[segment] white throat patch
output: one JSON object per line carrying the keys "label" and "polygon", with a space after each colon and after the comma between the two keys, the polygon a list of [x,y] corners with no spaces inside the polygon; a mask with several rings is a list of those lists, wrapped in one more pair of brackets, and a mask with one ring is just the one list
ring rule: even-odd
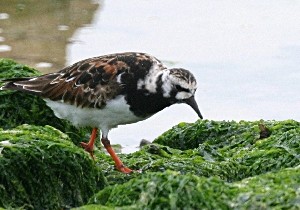
{"label": "white throat patch", "polygon": [[172,88],[172,83],[169,76],[170,71],[168,70],[164,71],[164,72],[162,76],[162,84],[163,96],[167,98],[171,96],[170,95]]}
{"label": "white throat patch", "polygon": [[161,69],[161,66],[157,63],[159,62],[155,61],[150,69],[148,74],[143,81],[141,78],[137,83],[137,88],[138,90],[143,89],[145,89],[149,91],[149,93],[156,93],[157,85],[156,83],[158,78],[163,72]]}

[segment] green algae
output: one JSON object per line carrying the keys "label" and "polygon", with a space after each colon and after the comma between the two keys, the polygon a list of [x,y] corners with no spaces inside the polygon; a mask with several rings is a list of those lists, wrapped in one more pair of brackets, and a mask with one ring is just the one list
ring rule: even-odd
{"label": "green algae", "polygon": [[[194,124],[195,128],[199,123],[203,127],[208,127],[212,124],[219,124],[219,127],[224,127],[233,124],[233,128],[231,133],[225,133],[226,137],[215,139],[211,137],[205,142],[192,149],[182,150],[172,148],[158,144],[153,144],[145,146],[141,150],[134,153],[122,156],[122,159],[127,166],[136,170],[140,170],[148,172],[162,172],[168,170],[176,171],[182,174],[192,173],[196,175],[208,177],[213,176],[217,176],[226,181],[231,182],[241,180],[245,178],[290,167],[294,167],[300,164],[299,154],[300,144],[300,127],[299,122],[288,120],[286,121],[270,121],[240,122],[242,123],[232,122],[199,121]],[[113,168],[105,164],[113,164],[110,159],[98,159],[99,167],[104,166],[103,170],[108,179],[109,183],[124,183],[130,179],[126,176],[122,176],[115,172]],[[259,123],[267,126],[271,133],[270,137],[264,138],[260,137]],[[214,136],[216,131],[210,129],[213,134],[203,133],[207,136]],[[169,138],[164,141],[173,143],[174,138]],[[174,128],[166,132],[175,133]],[[188,133],[187,129],[183,130]],[[175,130],[179,130],[177,126]]]}
{"label": "green algae", "polygon": [[232,200],[232,206],[235,209],[294,209],[300,209],[300,170],[299,166],[297,167],[284,169],[275,173],[268,173],[258,176],[248,178],[238,182],[231,184],[238,187],[238,193],[236,197]]}
{"label": "green algae", "polygon": [[0,78],[3,79],[7,79],[17,77],[30,77],[40,75],[40,72],[34,69],[35,68],[28,67],[28,66],[16,63],[15,61],[10,59],[6,59],[2,58],[1,60],[0,58]]}
{"label": "green algae", "polygon": [[[83,140],[88,139],[87,134],[91,131],[85,128],[79,129],[75,127],[67,121],[59,119],[55,116],[53,112],[40,97],[35,96],[16,91],[0,91],[0,127],[7,129],[13,128],[19,125],[26,124],[38,125],[42,126],[46,125],[50,125],[66,133],[70,136],[72,141],[77,145]],[[19,64],[12,60],[8,59],[0,59],[0,87],[3,82],[1,84],[1,79],[7,79],[21,77],[29,77],[41,75],[38,71],[25,65]]]}
{"label": "green algae", "polygon": [[22,125],[14,129],[8,130],[0,130],[0,206],[5,207],[17,207],[39,209],[49,209],[68,208],[78,206],[84,204],[93,193],[105,186],[106,182],[100,170],[95,165],[87,153],[73,144],[67,135],[50,126],[41,127],[41,126]]}
{"label": "green algae", "polygon": [[[187,137],[187,144],[183,147],[192,149],[186,151],[193,151],[193,154],[200,155],[205,161],[197,165],[197,169],[202,169],[200,173],[196,170],[192,170],[199,175],[209,176],[214,175],[219,176],[223,179],[229,181],[234,181],[264,173],[271,171],[276,171],[284,168],[297,166],[300,162],[299,156],[300,142],[300,123],[292,120],[280,121],[259,121],[249,122],[243,121],[239,122],[211,121],[206,120],[204,121],[198,121],[193,124],[181,124],[173,128],[157,138],[154,142],[177,148],[183,146],[178,146],[177,142],[182,142]],[[262,139],[260,125],[264,125],[270,132],[269,136]],[[192,138],[198,139],[199,145],[188,144]],[[205,137],[206,141],[202,142]]]}
{"label": "green algae", "polygon": [[[91,205],[87,205],[77,208],[73,208],[73,210],[113,210],[117,208],[105,206],[97,204],[89,204]],[[124,209],[126,208],[121,208]],[[120,209],[119,207],[118,209]]]}
{"label": "green algae", "polygon": [[[145,184],[149,182],[149,176],[156,180],[158,176],[166,176],[170,173],[176,172],[177,176],[181,177],[178,181],[192,175],[207,181],[211,179],[218,180],[217,184],[220,188],[211,191],[217,195],[221,189],[227,189],[221,193],[226,195],[226,199],[219,201],[203,189],[193,194],[208,194],[209,196],[205,198],[208,203],[212,203],[217,206],[207,206],[200,201],[193,199],[196,204],[184,204],[198,206],[182,206],[176,202],[177,209],[240,209],[297,208],[300,195],[298,191],[300,183],[299,157],[300,143],[300,123],[292,120],[280,121],[260,121],[251,122],[199,121],[189,125],[190,132],[186,127],[182,127],[183,123],[168,131],[158,139],[164,138],[165,145],[174,145],[174,132],[179,131],[178,137],[184,132],[193,135],[194,127],[209,128],[210,131],[205,130],[203,135],[207,136],[207,140],[191,149],[181,150],[158,144],[147,145],[137,152],[123,156],[124,162],[133,169],[142,169],[142,173],[129,176],[118,173],[111,168],[106,168],[105,174],[110,186],[99,192],[90,202],[108,206],[129,209],[147,209],[150,204],[149,209],[172,209],[172,202],[169,198],[175,190],[169,187],[165,187],[171,191],[160,189],[167,193],[162,195],[155,191],[150,200],[155,203],[145,204],[140,200],[143,192],[149,192],[149,187]],[[170,179],[166,180],[156,184],[157,187],[170,184]],[[268,135],[262,136],[261,126],[268,129]],[[271,189],[265,196],[260,196],[266,186]],[[190,195],[184,193],[179,197],[184,200]],[[212,129],[211,125],[217,125],[216,130]],[[102,161],[98,159],[98,164],[102,165]],[[277,199],[282,193],[283,199]],[[178,127],[184,128],[182,132]],[[219,136],[214,133],[219,132]],[[230,128],[231,123],[233,128]]]}
{"label": "green algae", "polygon": [[149,173],[137,178],[135,178],[121,185],[109,186],[95,195],[90,201],[92,203],[96,203],[109,206],[124,206],[135,205],[139,209],[174,209],[182,207],[186,209],[225,209],[232,198],[232,194],[224,194],[223,188],[224,190],[227,184],[221,180],[213,177],[204,179],[194,175],[181,175],[180,173],[172,171],[166,171],[162,173]]}
{"label": "green algae", "polygon": [[262,131],[260,127],[262,124],[268,129],[271,134],[269,135],[278,135],[287,131],[293,129],[299,128],[300,123],[292,120],[280,121],[263,121],[263,120],[251,122],[245,121],[235,122],[237,121],[219,121],[203,120],[199,120],[194,123],[181,123],[171,129],[160,136],[153,141],[156,143],[168,146],[174,148],[184,150],[197,148],[201,144],[211,145],[212,149],[224,147],[224,150],[229,149],[231,150],[235,148],[245,147],[250,144],[251,144],[260,139],[262,139],[261,135]]}
{"label": "green algae", "polygon": [[258,124],[244,121],[238,122],[233,121],[229,122],[225,121],[221,122],[205,120],[200,120],[195,123],[181,123],[174,127],[157,138],[154,142],[160,144],[169,146],[173,148],[184,150],[197,148],[200,144],[204,143],[214,145],[214,147],[218,147],[227,146],[229,143],[232,148],[234,145],[238,145],[248,143],[258,138],[259,138],[259,129]]}
{"label": "green algae", "polygon": [[106,187],[89,200],[90,204],[82,209],[89,209],[89,207],[97,208],[97,204],[101,206],[115,207],[118,209],[300,209],[300,169],[297,167],[294,168],[288,168],[278,172],[272,173],[268,173],[231,183],[226,182],[217,177],[201,177],[190,174],[183,175],[177,172],[171,171],[149,173],[133,179],[123,184]]}

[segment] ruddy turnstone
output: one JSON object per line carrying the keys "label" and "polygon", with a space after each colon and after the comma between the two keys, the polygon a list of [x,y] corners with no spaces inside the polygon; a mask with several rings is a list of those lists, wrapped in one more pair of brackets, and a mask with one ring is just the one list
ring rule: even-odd
{"label": "ruddy turnstone", "polygon": [[168,69],[156,58],[148,54],[131,52],[106,55],[91,58],[80,61],[57,72],[29,78],[18,78],[6,80],[6,84],[2,87],[3,90],[10,89],[32,94],[42,97],[53,111],[57,117],[69,120],[72,123],[77,126],[89,126],[93,127],[92,133],[88,143],[82,142],[82,147],[93,156],[94,143],[97,133],[97,129],[100,128],[102,134],[101,141],[106,149],[113,159],[118,170],[125,173],[130,173],[132,170],[124,166],[123,164],[112,148],[108,139],[108,134],[111,129],[123,124],[127,124],[137,122],[145,119],[173,104],[180,103],[185,103],[191,106],[202,120],[202,116],[194,97],[197,86],[196,79],[190,71],[180,68]]}

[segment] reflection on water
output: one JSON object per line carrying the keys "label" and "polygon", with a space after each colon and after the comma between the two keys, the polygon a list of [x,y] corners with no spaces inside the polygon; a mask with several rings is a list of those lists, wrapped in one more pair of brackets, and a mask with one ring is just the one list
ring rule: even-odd
{"label": "reflection on water", "polygon": [[92,1],[72,0],[33,0],[29,1],[13,0],[0,0],[0,57],[5,57],[14,59],[22,63],[35,67],[44,72],[55,71],[65,66],[66,54],[66,45],[71,42],[71,38],[77,28],[91,23],[94,13],[98,9],[99,5]]}

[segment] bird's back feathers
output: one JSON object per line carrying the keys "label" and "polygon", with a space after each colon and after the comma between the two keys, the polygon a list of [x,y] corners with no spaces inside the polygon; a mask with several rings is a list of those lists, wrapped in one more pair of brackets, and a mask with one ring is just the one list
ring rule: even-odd
{"label": "bird's back feathers", "polygon": [[155,57],[142,53],[120,53],[96,57],[83,60],[65,68],[58,72],[31,78],[19,78],[7,80],[5,86],[1,89],[8,89],[22,91],[36,95],[55,101],[61,101],[81,107],[103,108],[108,100],[112,99],[130,89],[130,85],[145,77],[155,61],[161,71],[166,68]]}

